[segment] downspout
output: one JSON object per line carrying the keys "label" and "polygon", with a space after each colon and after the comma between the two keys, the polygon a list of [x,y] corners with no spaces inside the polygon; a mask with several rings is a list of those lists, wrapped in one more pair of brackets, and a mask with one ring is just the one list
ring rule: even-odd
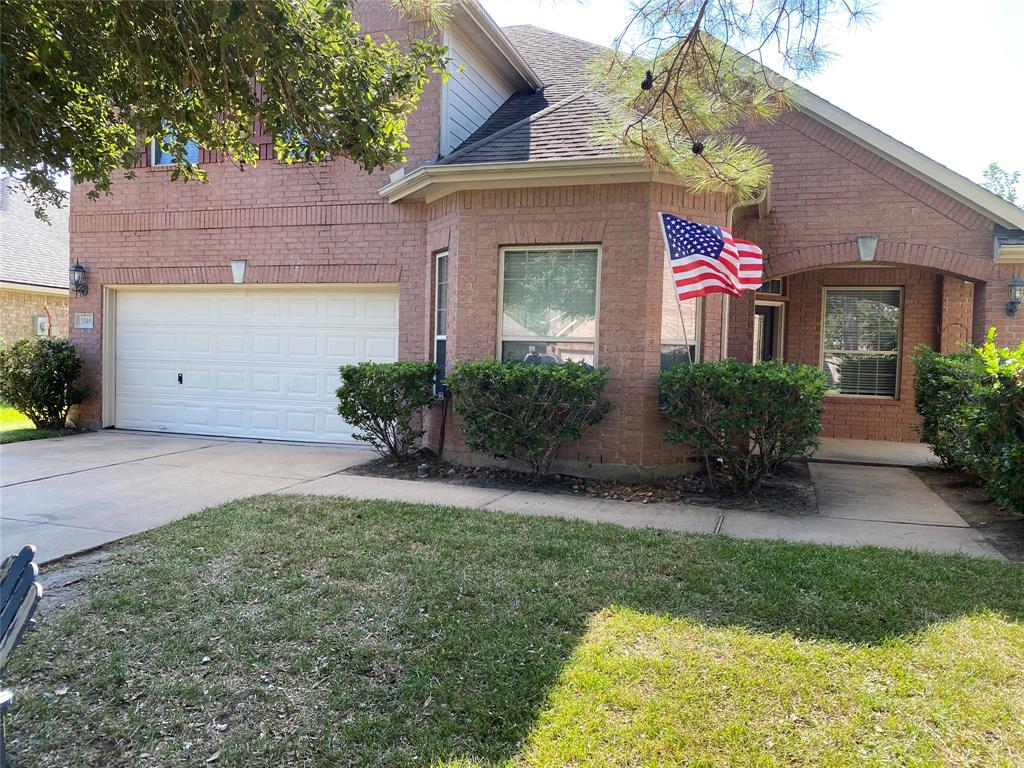
{"label": "downspout", "polygon": [[[737,209],[754,205],[759,206],[766,201],[770,186],[770,181],[756,198],[739,201],[730,206],[727,212],[726,228],[732,233],[734,213]],[[721,339],[720,360],[726,360],[728,352],[729,310],[730,296],[726,293],[723,297],[723,309],[721,331]]]}

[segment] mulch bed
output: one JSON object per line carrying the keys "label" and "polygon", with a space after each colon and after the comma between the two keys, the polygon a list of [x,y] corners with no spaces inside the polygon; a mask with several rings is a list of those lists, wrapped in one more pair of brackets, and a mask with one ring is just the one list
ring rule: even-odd
{"label": "mulch bed", "polygon": [[[497,467],[471,467],[437,460],[432,451],[424,450],[405,461],[397,462],[382,458],[347,469],[351,474],[428,482],[441,482],[459,485],[582,496],[640,503],[680,503],[699,504],[729,509],[766,511],[790,516],[813,515],[818,512],[813,483],[805,462],[790,462],[775,476],[764,481],[756,497],[731,492],[719,480],[712,489],[705,473],[678,477],[635,482],[589,479],[556,474],[537,483],[529,474]],[[418,477],[418,466],[426,464],[427,477]]]}
{"label": "mulch bed", "polygon": [[995,503],[988,499],[984,491],[963,474],[954,470],[926,467],[912,470],[927,486],[955,510],[972,527],[984,533],[986,539],[1007,559],[1018,562],[1024,562],[1024,516],[998,507]]}

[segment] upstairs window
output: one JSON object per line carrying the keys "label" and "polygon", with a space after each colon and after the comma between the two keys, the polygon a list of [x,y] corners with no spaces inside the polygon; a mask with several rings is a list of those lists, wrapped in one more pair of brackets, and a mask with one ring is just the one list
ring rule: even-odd
{"label": "upstairs window", "polygon": [[824,297],[824,333],[822,366],[828,378],[831,390],[835,394],[872,396],[893,398],[897,396],[901,329],[901,290],[897,288],[827,288]]}
{"label": "upstairs window", "polygon": [[502,360],[532,363],[560,363],[571,360],[595,364],[596,358],[599,263],[599,247],[504,249],[501,256],[502,266],[499,354]]}
{"label": "upstairs window", "polygon": [[[163,146],[165,142],[174,140],[174,132],[168,132],[163,138],[163,140],[153,139],[151,143],[152,161],[152,166],[163,166],[172,165],[176,162],[172,154],[166,151]],[[186,150],[185,155],[186,159],[191,163],[195,164],[199,162],[200,153],[199,146],[196,142],[189,140],[185,145]]]}

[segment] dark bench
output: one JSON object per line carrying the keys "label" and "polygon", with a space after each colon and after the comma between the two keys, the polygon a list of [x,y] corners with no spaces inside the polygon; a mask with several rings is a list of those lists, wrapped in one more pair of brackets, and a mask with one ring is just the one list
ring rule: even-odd
{"label": "dark bench", "polygon": [[[7,557],[0,564],[0,678],[3,673],[12,652],[26,629],[33,621],[33,615],[42,595],[42,587],[37,580],[38,567],[34,560],[36,548],[27,544],[18,554]],[[4,721],[13,694],[9,691],[0,691],[0,768],[9,768],[6,755]]]}

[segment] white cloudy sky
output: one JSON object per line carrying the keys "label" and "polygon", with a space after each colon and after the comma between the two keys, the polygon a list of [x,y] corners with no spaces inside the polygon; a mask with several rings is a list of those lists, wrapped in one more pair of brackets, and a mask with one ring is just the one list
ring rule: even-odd
{"label": "white cloudy sky", "polygon": [[[831,32],[831,48],[838,56],[824,71],[801,82],[809,90],[971,179],[981,180],[981,171],[994,160],[1007,169],[1024,171],[1024,0],[879,0],[871,27],[848,29],[844,24]],[[628,7],[628,0],[480,0],[500,26],[530,23],[607,46],[622,30]]]}

